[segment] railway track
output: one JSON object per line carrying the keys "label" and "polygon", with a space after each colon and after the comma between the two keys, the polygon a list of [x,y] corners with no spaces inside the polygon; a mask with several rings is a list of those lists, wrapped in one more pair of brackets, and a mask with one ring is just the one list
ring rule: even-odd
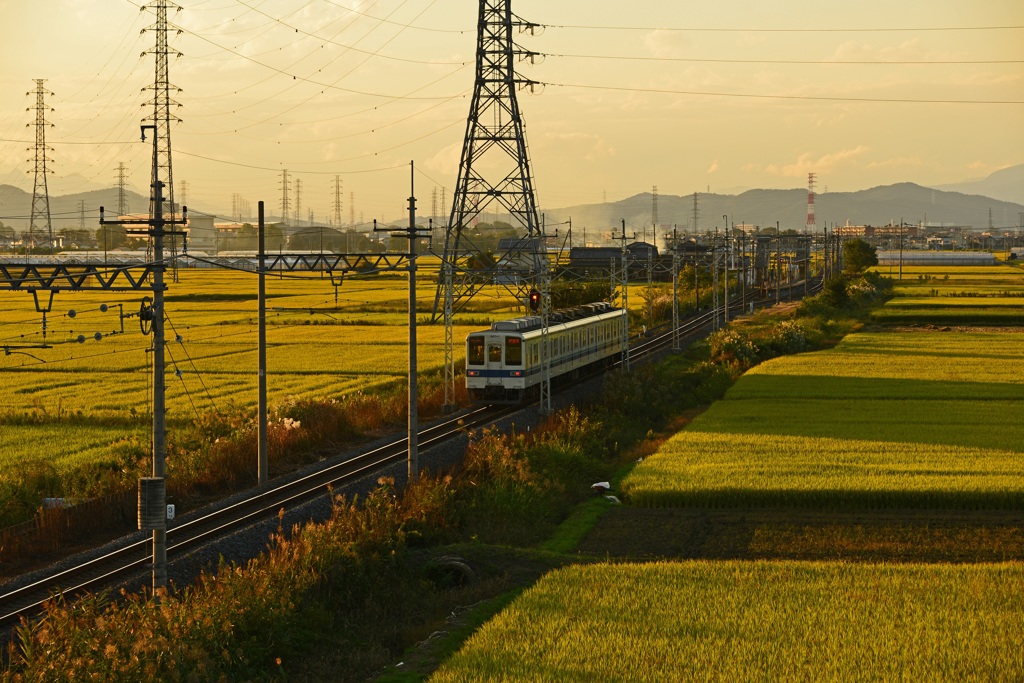
{"label": "railway track", "polygon": [[[331,488],[339,487],[406,458],[408,443],[405,437],[328,467],[322,470],[264,491],[244,500],[182,523],[168,529],[168,554],[179,556],[206,543],[274,516],[283,507],[294,507],[324,495]],[[152,542],[146,538],[72,568],[56,572],[25,586],[0,594],[0,629],[8,629],[19,622],[21,617],[40,613],[44,602],[58,592],[71,596],[125,582],[144,573],[150,567]],[[422,429],[418,437],[419,448],[425,449],[451,438],[465,430],[487,425],[516,411],[515,406],[479,407]]]}
{"label": "railway track", "polygon": [[[279,485],[238,502],[168,528],[168,554],[178,556],[207,543],[275,516],[282,507],[295,507],[325,495],[328,489],[343,486],[394,463],[404,460],[407,453],[407,439],[401,438],[298,479]],[[24,617],[39,614],[45,602],[58,592],[69,597],[123,583],[141,576],[150,568],[152,542],[146,538],[71,568],[55,572],[29,584],[0,594],[0,630],[8,631]],[[488,425],[515,412],[520,406],[490,406],[477,408],[422,429],[418,437],[419,446],[424,449],[447,440],[466,430]],[[671,346],[673,334],[663,325],[631,344],[631,358],[639,359],[663,351]],[[690,339],[713,325],[715,310],[709,310],[686,319],[680,326],[680,337]],[[736,297],[728,302],[729,312],[742,313],[746,300]],[[754,305],[762,307],[776,303],[773,296],[753,300]],[[817,282],[810,291],[821,288]]]}

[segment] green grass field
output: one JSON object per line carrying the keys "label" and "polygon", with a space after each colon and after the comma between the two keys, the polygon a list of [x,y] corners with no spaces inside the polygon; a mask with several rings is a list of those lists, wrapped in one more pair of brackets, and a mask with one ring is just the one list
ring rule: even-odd
{"label": "green grass field", "polygon": [[621,486],[635,504],[649,506],[786,506],[864,509],[887,508],[1024,509],[1024,431],[1015,418],[1024,402],[1024,337],[1011,333],[867,333],[848,336],[834,349],[773,359],[749,371],[727,394],[630,473]]}
{"label": "green grass field", "polygon": [[1024,654],[1018,637],[1024,628],[1024,568],[1020,564],[984,565],[858,565],[835,563],[696,561],[679,563],[578,565],[551,573],[483,627],[429,680],[435,683],[462,681],[840,681],[861,680],[972,681],[1015,681],[1024,677]]}

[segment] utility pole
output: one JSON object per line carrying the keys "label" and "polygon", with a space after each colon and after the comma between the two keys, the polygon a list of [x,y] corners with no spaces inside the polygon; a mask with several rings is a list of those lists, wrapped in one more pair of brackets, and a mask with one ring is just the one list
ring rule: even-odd
{"label": "utility pole", "polygon": [[725,245],[726,249],[724,267],[725,265],[724,301],[724,323],[727,325],[729,321],[729,259],[731,252],[731,248],[729,226],[728,215],[723,215],[725,235]]}
{"label": "utility pole", "polygon": [[672,351],[680,351],[679,318],[678,284],[679,274],[679,244],[677,230],[673,225],[672,260],[672,290],[673,294],[672,315]]}
{"label": "utility pole", "polygon": [[269,478],[269,445],[267,391],[266,330],[265,247],[265,207],[263,201],[258,201],[258,377],[258,485],[261,489],[267,485]]}
{"label": "utility pole", "polygon": [[[139,479],[139,529],[152,531],[153,539],[152,586],[155,594],[167,586],[167,543],[166,539],[167,519],[166,490],[166,405],[164,321],[165,317],[164,238],[168,236],[185,236],[183,231],[166,230],[167,226],[184,226],[187,222],[187,207],[183,207],[181,219],[164,217],[163,182],[156,177],[152,185],[152,215],[147,221],[119,219],[107,222],[104,217],[104,208],[100,206],[100,225],[114,224],[130,226],[148,225],[148,229],[128,230],[130,234],[146,235],[153,240],[152,300],[144,299],[139,315],[140,321],[149,322],[149,331],[153,334],[152,391],[153,422],[152,433],[152,477]],[[143,140],[148,129],[153,133],[153,175],[158,177],[159,139],[156,125],[141,125]]]}
{"label": "utility pole", "polygon": [[[622,306],[624,310],[622,332],[622,337],[624,346],[623,357],[623,367],[627,374],[630,370],[629,321],[629,306],[628,301],[629,279],[629,269],[626,231],[625,226],[625,220],[621,218],[621,233],[617,238],[613,233],[612,240],[621,240],[621,276],[620,280],[622,289]],[[632,238],[636,239],[635,231]]]}
{"label": "utility pole", "polygon": [[[408,261],[409,283],[408,306],[409,341],[408,406],[408,455],[407,459],[409,484],[413,483],[419,475],[418,446],[417,344],[416,293],[417,252],[417,240],[423,236],[429,236],[429,229],[419,229],[416,224],[416,201],[414,187],[415,175],[414,162],[410,161],[409,225],[406,229],[391,232],[392,236],[408,239],[409,243]],[[376,220],[374,230],[377,231]]]}
{"label": "utility pole", "polygon": [[[48,190],[47,175],[52,172],[47,169],[47,162],[52,160],[46,154],[53,149],[46,144],[46,128],[54,126],[46,122],[46,113],[54,111],[45,104],[45,96],[52,93],[44,88],[45,79],[35,79],[36,89],[34,93],[36,97],[35,106],[28,111],[35,111],[34,181],[29,233],[34,243],[39,239],[44,229],[48,245],[52,249],[54,245]],[[34,94],[30,91],[27,95]]]}
{"label": "utility pole", "polygon": [[718,230],[716,226],[712,244],[712,298],[713,320],[713,329],[717,331],[720,327],[719,311],[720,307],[719,292],[720,287],[719,280],[719,256],[720,252]]}
{"label": "utility pole", "polygon": [[782,261],[781,256],[781,236],[779,226],[779,221],[777,221],[776,240],[776,302],[775,300],[776,305],[780,303],[781,271],[781,265]]}

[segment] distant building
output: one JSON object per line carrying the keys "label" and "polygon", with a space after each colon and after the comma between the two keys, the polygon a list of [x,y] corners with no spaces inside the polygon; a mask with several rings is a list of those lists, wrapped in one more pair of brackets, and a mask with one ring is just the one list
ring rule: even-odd
{"label": "distant building", "polygon": [[216,253],[218,242],[217,229],[214,223],[214,216],[191,210],[188,214],[188,222],[186,230],[188,234],[188,248],[210,253]]}

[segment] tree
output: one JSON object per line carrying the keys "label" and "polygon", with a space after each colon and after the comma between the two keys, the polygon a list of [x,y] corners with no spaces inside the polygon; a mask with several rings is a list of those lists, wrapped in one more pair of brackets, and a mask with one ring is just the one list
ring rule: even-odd
{"label": "tree", "polygon": [[849,274],[856,274],[864,272],[868,268],[877,265],[878,261],[876,249],[865,241],[861,239],[854,239],[843,242],[843,250],[844,270]]}

